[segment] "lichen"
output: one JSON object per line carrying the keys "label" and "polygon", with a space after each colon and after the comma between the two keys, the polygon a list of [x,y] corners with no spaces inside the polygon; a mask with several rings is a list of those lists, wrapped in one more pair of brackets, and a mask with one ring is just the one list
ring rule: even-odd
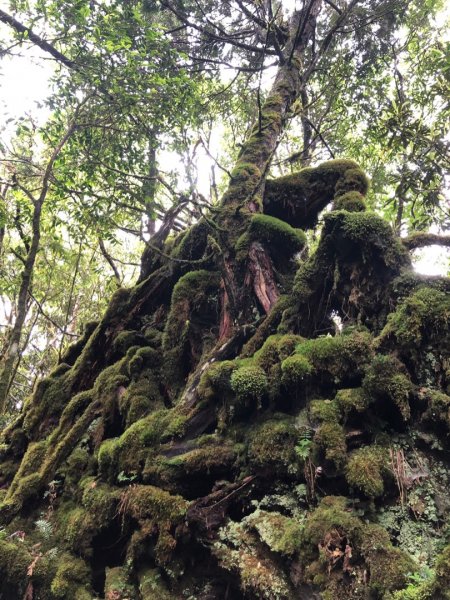
{"label": "lichen", "polygon": [[277,512],[270,512],[259,509],[243,520],[247,526],[255,529],[262,540],[272,551],[289,556],[294,554],[299,550],[302,531],[303,527],[301,523],[293,518],[287,517]]}

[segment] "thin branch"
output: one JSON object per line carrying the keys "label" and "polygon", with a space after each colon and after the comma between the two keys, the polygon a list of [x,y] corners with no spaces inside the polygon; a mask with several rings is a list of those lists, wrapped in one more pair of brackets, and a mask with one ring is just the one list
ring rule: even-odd
{"label": "thin branch", "polygon": [[98,240],[100,249],[103,256],[110,266],[113,271],[115,277],[119,284],[120,286],[121,282],[121,277],[112,257],[111,256],[108,252],[104,244],[104,242],[100,237]]}
{"label": "thin branch", "polygon": [[22,24],[13,17],[0,9],[0,21],[10,26],[16,31],[24,36],[24,38],[29,40],[44,51],[48,53],[61,63],[70,68],[75,68],[76,63],[59,51],[51,44],[38,35],[34,33],[32,29]]}

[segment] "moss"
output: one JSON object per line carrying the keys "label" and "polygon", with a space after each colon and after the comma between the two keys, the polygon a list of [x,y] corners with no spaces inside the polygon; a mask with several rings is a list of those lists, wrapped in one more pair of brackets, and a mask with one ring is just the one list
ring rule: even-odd
{"label": "moss", "polygon": [[113,344],[113,348],[114,352],[121,355],[125,355],[129,348],[133,346],[137,346],[145,344],[145,339],[139,332],[132,330],[124,330],[119,332],[115,338]]}
{"label": "moss", "polygon": [[98,467],[99,473],[106,482],[114,483],[118,472],[117,468],[118,464],[120,448],[118,438],[112,438],[103,441],[99,448],[97,460],[98,460]]}
{"label": "moss", "polygon": [[[196,313],[205,304],[205,299],[210,298],[218,292],[219,282],[219,274],[204,270],[188,272],[180,278],[173,289],[169,314],[165,326],[162,342],[164,354],[162,371],[168,388],[172,390],[172,396],[176,395],[181,387],[189,370],[188,362],[191,358],[192,352],[187,352],[192,325],[192,320]],[[186,360],[186,353],[190,357]]]}
{"label": "moss", "polygon": [[369,248],[378,249],[382,254],[383,260],[387,266],[393,267],[406,266],[410,265],[410,260],[406,250],[401,243],[399,239],[395,237],[391,228],[387,222],[376,214],[372,213],[358,212],[336,211],[325,215],[325,226],[328,230],[339,228],[339,232],[347,242],[356,242],[363,250]]}
{"label": "moss", "polygon": [[93,594],[90,585],[91,573],[85,562],[81,559],[68,554],[66,554],[59,558],[59,564],[56,575],[51,584],[51,592],[57,598],[68,600],[75,598],[78,600],[91,600]]}
{"label": "moss", "polygon": [[325,336],[310,340],[306,340],[297,346],[297,353],[308,360],[315,372],[328,372],[337,380],[341,380],[347,375],[355,376],[360,373],[372,354],[372,339],[370,334],[358,331],[350,335]]}
{"label": "moss", "polygon": [[171,254],[173,257],[185,260],[200,260],[204,254],[207,242],[207,237],[210,232],[210,226],[205,219],[201,219],[186,231],[179,234],[176,239]]}
{"label": "moss", "polygon": [[122,495],[122,503],[125,508],[126,513],[138,520],[143,519],[150,519],[158,524],[167,523],[174,524],[179,522],[184,518],[188,504],[185,499],[178,495],[172,495],[168,492],[154,486],[134,485],[128,488]]}
{"label": "moss", "polygon": [[298,440],[298,433],[292,420],[273,420],[265,422],[257,426],[251,435],[250,442],[248,448],[248,457],[250,465],[257,468],[276,468],[285,473],[296,466],[296,456],[295,447]]}
{"label": "moss", "polygon": [[153,486],[133,485],[123,492],[121,500],[121,509],[123,513],[141,522],[146,522],[147,528],[151,530],[151,524],[158,529],[158,539],[155,548],[155,552],[158,562],[162,564],[168,561],[175,547],[176,542],[170,531],[183,521],[188,507],[187,501],[180,496],[172,495],[166,491]]}
{"label": "moss", "polygon": [[299,386],[314,369],[306,356],[298,355],[291,356],[287,358],[281,363],[282,377],[281,382],[287,386]]}
{"label": "moss", "polygon": [[173,596],[166,587],[162,576],[158,569],[147,568],[138,573],[139,589],[140,597],[144,600],[172,600]]}
{"label": "moss", "polygon": [[244,151],[242,158],[239,158],[231,174],[231,178],[229,186],[222,199],[223,206],[232,206],[238,204],[243,203],[254,194],[262,178],[262,173],[255,163],[250,161],[254,160],[255,156],[251,152],[252,142],[249,138],[245,148],[247,152]]}
{"label": "moss", "polygon": [[75,508],[67,514],[65,522],[64,535],[64,539],[71,551],[87,559],[92,556],[92,539],[101,528],[95,521],[95,516],[84,508]]}
{"label": "moss", "polygon": [[443,598],[450,598],[450,545],[448,545],[438,557],[435,564],[435,576],[433,586],[436,597],[440,594],[442,594]]}
{"label": "moss", "polygon": [[119,410],[122,416],[125,417],[125,422],[127,427],[138,420],[146,416],[151,410],[155,410],[164,407],[164,401],[159,388],[158,373],[152,370],[143,368],[142,357],[138,356],[141,370],[134,378],[132,382],[121,396],[119,400]]}
{"label": "moss", "polygon": [[410,296],[404,299],[394,313],[389,314],[387,323],[380,336],[382,341],[387,341],[391,338],[395,339],[396,346],[410,353],[432,341],[438,343],[440,348],[445,347],[450,348],[450,338],[448,334],[450,323],[450,298],[448,293],[424,286]]}
{"label": "moss", "polygon": [[420,398],[427,402],[427,407],[422,416],[422,420],[429,423],[435,423],[444,425],[447,430],[450,430],[450,396],[438,390],[426,388],[420,388],[419,393]]}
{"label": "moss", "polygon": [[348,502],[345,497],[335,496],[327,496],[321,500],[319,505],[306,519],[301,542],[303,561],[307,562],[316,559],[318,556],[319,545],[324,542],[326,536],[331,530],[336,530],[346,537],[346,541],[353,547],[356,547],[360,542],[362,534],[363,525],[348,506]]}
{"label": "moss", "polygon": [[230,381],[232,389],[238,397],[243,400],[261,400],[267,391],[268,384],[266,375],[262,368],[255,365],[251,365],[238,368],[232,372]]}
{"label": "moss", "polygon": [[247,525],[255,529],[264,543],[273,551],[285,555],[290,556],[294,554],[299,550],[302,531],[302,525],[297,520],[285,516],[277,512],[270,512],[259,509],[244,519]]}
{"label": "moss", "polygon": [[373,498],[381,496],[384,491],[384,485],[383,474],[387,469],[388,458],[386,449],[378,446],[367,446],[358,449],[350,455],[346,468],[346,478],[349,485],[354,488],[360,491],[366,496]]}
{"label": "moss", "polygon": [[98,483],[94,480],[87,479],[84,483],[83,489],[82,502],[83,506],[90,515],[95,515],[96,528],[106,527],[117,515],[118,504],[121,496],[121,490],[102,483]]}
{"label": "moss", "polygon": [[28,476],[36,474],[40,468],[47,451],[48,445],[46,440],[41,440],[43,441],[30,443],[23,457],[18,471],[17,472],[15,477],[8,490],[8,498],[13,495],[23,479]]}
{"label": "moss", "polygon": [[377,525],[370,524],[365,528],[363,539],[361,545],[361,551],[370,570],[370,574],[369,587],[372,593],[377,593],[381,598],[388,592],[402,588],[405,586],[408,580],[408,575],[413,573],[417,570],[417,566],[411,558],[404,552],[398,548],[394,548],[390,542],[389,536],[383,528]]}
{"label": "moss", "polygon": [[296,597],[285,574],[279,567],[276,560],[261,542],[259,536],[255,535],[253,529],[244,523],[231,522],[219,531],[219,539],[213,544],[213,551],[223,569],[239,575],[243,595],[264,600],[292,600]]}
{"label": "moss", "polygon": [[375,356],[367,371],[362,383],[362,387],[365,394],[372,400],[377,400],[384,401],[389,400],[397,407],[405,421],[409,419],[410,415],[409,397],[413,389],[413,385],[405,373],[405,369],[401,362],[392,355],[379,355]]}
{"label": "moss", "polygon": [[338,403],[336,401],[326,400],[311,400],[309,407],[310,417],[313,422],[328,422],[335,423],[340,420],[340,412]]}
{"label": "moss", "polygon": [[253,359],[255,363],[263,368],[267,372],[274,365],[290,356],[294,351],[298,344],[303,341],[303,338],[294,334],[276,334],[268,336],[261,348],[254,354]]}
{"label": "moss", "polygon": [[59,414],[70,398],[70,391],[73,373],[73,368],[56,378],[50,377],[46,378],[39,382],[32,397],[26,405],[26,411],[23,426],[24,430],[30,439],[39,437],[39,431],[52,414]]}
{"label": "moss", "polygon": [[366,195],[369,188],[369,181],[366,175],[359,167],[346,169],[338,180],[335,187],[335,198],[351,192],[359,192],[362,196]]}
{"label": "moss", "polygon": [[[267,180],[264,201],[264,212],[283,219],[295,226],[313,227],[316,222],[318,214],[333,198],[351,191],[356,191],[363,195],[367,192],[368,186],[367,178],[356,163],[350,160],[341,159],[325,162],[314,168],[309,167],[295,173],[273,180]],[[305,203],[316,210],[305,211]]]}
{"label": "moss", "polygon": [[160,366],[161,362],[161,353],[154,349],[149,347],[143,347],[136,351],[128,364],[128,372],[130,377],[134,378],[140,374],[144,369],[149,368],[153,369]]}
{"label": "moss", "polygon": [[147,459],[152,459],[159,444],[181,436],[184,432],[189,416],[178,412],[174,410],[160,409],[130,425],[117,441],[118,447],[118,471],[135,476],[139,474]]}
{"label": "moss", "polygon": [[341,468],[345,462],[347,457],[346,452],[346,440],[344,430],[342,426],[335,422],[323,422],[314,435],[314,441],[320,450],[324,453],[325,459],[333,462],[337,468]]}
{"label": "moss", "polygon": [[364,200],[364,196],[358,191],[350,191],[335,198],[333,205],[333,210],[345,210],[351,212],[361,212],[366,210],[366,205]]}
{"label": "moss", "polygon": [[71,365],[68,364],[64,362],[61,362],[53,369],[49,375],[49,377],[51,377],[55,379],[59,377],[64,374],[71,369]]}
{"label": "moss", "polygon": [[227,475],[232,472],[237,456],[236,452],[232,446],[224,442],[220,445],[214,444],[203,447],[193,449],[185,453],[166,460],[160,466],[159,471],[159,475],[165,481],[175,480],[193,476],[203,476],[213,474],[218,477],[222,474]]}
{"label": "moss", "polygon": [[135,588],[129,583],[129,579],[127,571],[124,567],[119,566],[117,567],[106,568],[105,587],[105,598],[113,600],[126,600],[135,596]]}
{"label": "moss", "polygon": [[335,396],[335,401],[337,404],[340,412],[343,416],[346,419],[353,414],[365,413],[370,403],[369,399],[364,392],[362,388],[350,388],[348,389],[340,389]]}
{"label": "moss", "polygon": [[234,361],[220,361],[214,363],[202,374],[198,388],[198,393],[200,398],[206,400],[215,396],[216,394],[221,395],[231,391],[231,386],[230,382],[231,374],[238,364]]}
{"label": "moss", "polygon": [[[11,597],[14,589],[17,593],[17,598],[22,598],[27,584],[27,573],[28,567],[33,560],[30,554],[24,546],[23,542],[0,539],[0,574],[1,578],[0,587],[0,596],[9,598]],[[7,595],[3,596],[2,592]]]}
{"label": "moss", "polygon": [[267,246],[271,254],[280,257],[289,258],[304,248],[306,241],[306,237],[303,231],[299,229],[295,229],[285,222],[277,218],[261,214],[257,214],[252,217],[246,233],[239,238],[236,244],[236,252],[238,260],[246,259],[249,244],[253,241],[261,242]]}

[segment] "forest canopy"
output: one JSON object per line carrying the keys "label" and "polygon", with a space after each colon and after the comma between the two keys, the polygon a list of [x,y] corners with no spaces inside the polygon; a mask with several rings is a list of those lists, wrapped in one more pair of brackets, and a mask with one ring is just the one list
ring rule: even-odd
{"label": "forest canopy", "polygon": [[253,598],[335,598],[413,600],[448,598],[449,548],[448,457],[450,401],[449,278],[415,274],[411,261],[419,249],[450,247],[448,187],[449,60],[445,5],[441,2],[347,1],[86,1],[16,0],[0,11],[1,59],[7,65],[36,53],[38,61],[51,65],[48,95],[40,108],[6,121],[0,142],[1,361],[0,366],[0,599]]}

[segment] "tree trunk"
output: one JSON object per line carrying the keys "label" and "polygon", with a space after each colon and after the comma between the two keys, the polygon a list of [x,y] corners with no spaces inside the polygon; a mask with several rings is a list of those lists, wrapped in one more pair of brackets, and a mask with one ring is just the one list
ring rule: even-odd
{"label": "tree trunk", "polygon": [[17,303],[17,311],[16,318],[11,333],[7,350],[6,351],[0,375],[0,414],[3,414],[7,406],[7,400],[15,365],[19,357],[20,345],[23,328],[28,310],[28,293],[30,289],[33,273],[34,266],[40,243],[40,223],[42,206],[40,202],[36,202],[34,206],[32,225],[32,238],[30,248],[25,261],[21,279]]}

